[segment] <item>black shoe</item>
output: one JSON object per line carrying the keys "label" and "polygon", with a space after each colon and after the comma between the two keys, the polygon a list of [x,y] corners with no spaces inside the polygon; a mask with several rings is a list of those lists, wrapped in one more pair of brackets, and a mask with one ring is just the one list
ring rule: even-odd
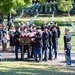
{"label": "black shoe", "polygon": [[18,61],[18,59],[15,59],[15,61]]}

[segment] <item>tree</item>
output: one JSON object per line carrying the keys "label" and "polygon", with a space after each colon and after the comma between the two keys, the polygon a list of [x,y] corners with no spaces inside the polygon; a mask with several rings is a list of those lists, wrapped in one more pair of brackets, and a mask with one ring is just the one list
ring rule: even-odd
{"label": "tree", "polygon": [[[32,1],[33,0],[0,0],[0,14],[2,17],[0,18],[3,18],[3,15],[5,15],[10,12],[11,12],[15,13],[16,9],[20,8],[20,7],[29,5]],[[4,20],[2,20],[2,21],[3,21]]]}
{"label": "tree", "polygon": [[38,0],[42,3],[43,3],[47,1],[48,0]]}
{"label": "tree", "polygon": [[58,5],[58,9],[65,12],[68,11],[69,11],[73,8],[72,1],[73,0],[56,0]]}

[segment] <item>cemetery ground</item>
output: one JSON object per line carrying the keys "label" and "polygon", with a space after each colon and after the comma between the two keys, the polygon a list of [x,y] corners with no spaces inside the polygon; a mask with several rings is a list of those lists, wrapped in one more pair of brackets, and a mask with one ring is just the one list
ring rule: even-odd
{"label": "cemetery ground", "polygon": [[[48,62],[42,61],[44,62],[40,62],[38,63],[33,60],[27,61],[14,61],[15,57],[15,54],[10,52],[0,52],[1,55],[2,53],[3,57],[4,58],[6,58],[1,62],[0,63],[0,75],[12,75],[10,74],[15,75],[75,75],[75,50],[74,52],[75,48],[75,34],[73,30],[71,24],[70,26],[69,18],[66,16],[56,16],[58,17],[54,17],[54,21],[56,21],[60,27],[61,32],[61,36],[59,40],[59,48],[58,59],[51,61],[49,60]],[[64,31],[65,27],[69,27],[70,28],[70,32],[72,35],[72,47],[73,45],[72,50],[72,66],[66,66],[64,53],[63,42]],[[44,21],[49,22],[51,18],[49,17],[38,17],[34,22],[36,25],[40,26],[43,20]],[[18,19],[15,23],[16,26],[17,24],[17,22],[23,22],[21,21],[25,22],[30,20],[32,18],[20,18],[22,19]],[[72,19],[75,24],[74,19],[75,16],[72,16]],[[20,57],[20,54],[19,55]]]}

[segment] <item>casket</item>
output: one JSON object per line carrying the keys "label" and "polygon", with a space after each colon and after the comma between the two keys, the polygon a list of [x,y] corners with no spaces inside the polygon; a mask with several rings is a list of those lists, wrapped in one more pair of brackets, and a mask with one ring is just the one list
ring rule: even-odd
{"label": "casket", "polygon": [[30,37],[26,36],[25,37],[23,36],[21,37],[20,38],[20,45],[30,45],[31,44],[31,40]]}

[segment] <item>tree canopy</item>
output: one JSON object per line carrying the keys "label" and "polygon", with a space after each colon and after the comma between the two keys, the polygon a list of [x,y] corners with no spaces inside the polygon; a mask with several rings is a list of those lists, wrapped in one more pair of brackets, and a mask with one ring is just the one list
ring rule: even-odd
{"label": "tree canopy", "polygon": [[72,1],[72,0],[56,0],[58,5],[58,9],[62,11],[66,11],[64,12],[69,11],[73,8]]}
{"label": "tree canopy", "polygon": [[32,3],[32,0],[0,0],[0,12],[1,10],[3,14],[8,14],[6,13],[13,11],[11,10],[15,11],[15,9],[23,6],[26,6]]}

